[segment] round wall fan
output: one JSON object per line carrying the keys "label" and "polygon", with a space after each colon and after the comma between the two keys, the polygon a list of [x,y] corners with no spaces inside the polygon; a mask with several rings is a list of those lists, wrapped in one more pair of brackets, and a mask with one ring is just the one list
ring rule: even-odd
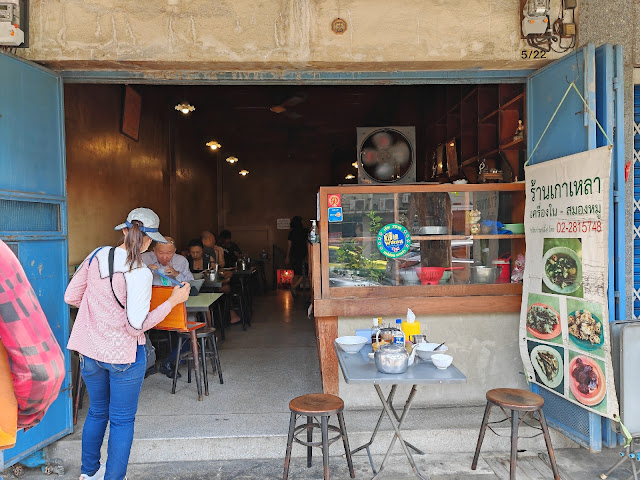
{"label": "round wall fan", "polygon": [[415,182],[416,178],[415,163],[415,127],[378,127],[376,128],[358,128],[358,171],[359,183],[401,183]]}

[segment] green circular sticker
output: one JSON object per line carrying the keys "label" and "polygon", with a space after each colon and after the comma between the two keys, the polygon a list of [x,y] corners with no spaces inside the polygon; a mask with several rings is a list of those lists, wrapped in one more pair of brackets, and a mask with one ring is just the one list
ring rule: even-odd
{"label": "green circular sticker", "polygon": [[409,232],[403,225],[392,223],[384,226],[379,232],[377,236],[377,245],[380,252],[385,256],[391,258],[397,258],[406,254],[410,248],[411,242],[411,237]]}

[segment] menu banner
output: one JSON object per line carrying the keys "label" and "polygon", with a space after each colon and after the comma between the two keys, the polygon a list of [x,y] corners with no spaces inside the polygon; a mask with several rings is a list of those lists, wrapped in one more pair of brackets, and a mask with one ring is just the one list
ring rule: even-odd
{"label": "menu banner", "polygon": [[525,370],[530,381],[590,411],[617,420],[619,411],[615,389],[610,347],[608,299],[608,262],[609,208],[611,151],[607,146],[525,168],[526,188],[525,224],[526,242],[526,265],[524,273],[519,345]]}

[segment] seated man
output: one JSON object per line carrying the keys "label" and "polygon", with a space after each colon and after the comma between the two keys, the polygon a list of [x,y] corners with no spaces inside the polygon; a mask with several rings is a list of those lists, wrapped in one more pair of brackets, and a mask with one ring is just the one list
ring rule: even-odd
{"label": "seated man", "polygon": [[[189,268],[189,263],[187,259],[181,255],[176,253],[176,249],[174,241],[171,237],[166,237],[167,244],[156,243],[152,252],[147,252],[142,255],[143,262],[153,271],[160,272],[174,279],[179,282],[183,282],[193,280],[193,276]],[[158,286],[168,286],[172,285],[170,281],[154,273],[153,278],[153,285]]]}
{"label": "seated man", "polygon": [[[189,267],[189,262],[185,257],[177,253],[174,240],[170,237],[166,237],[167,244],[156,243],[152,252],[147,252],[142,255],[143,262],[154,272],[153,279],[153,286],[172,286],[171,282],[157,274],[155,272],[160,272],[174,279],[179,282],[189,281],[194,279]],[[158,370],[172,379],[173,369],[178,353],[176,347],[173,350],[160,366]],[[189,350],[189,342],[184,342],[183,353]]]}
{"label": "seated man", "polygon": [[224,230],[220,232],[220,238],[219,245],[224,251],[224,259],[226,267],[234,267],[238,258],[242,258],[243,254],[238,245],[233,242],[231,238],[231,232],[228,230]]}
{"label": "seated man", "polygon": [[225,266],[224,251],[221,247],[216,244],[216,237],[212,232],[208,231],[203,231],[201,234],[201,239],[203,246],[203,252],[211,257],[219,266],[221,268]]}

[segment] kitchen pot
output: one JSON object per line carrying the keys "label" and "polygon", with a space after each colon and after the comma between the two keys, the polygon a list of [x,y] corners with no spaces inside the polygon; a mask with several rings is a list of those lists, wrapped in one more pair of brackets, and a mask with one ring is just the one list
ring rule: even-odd
{"label": "kitchen pot", "polygon": [[470,267],[471,271],[471,283],[482,284],[492,284],[496,282],[496,279],[500,269],[499,267],[477,266]]}
{"label": "kitchen pot", "polygon": [[378,370],[383,373],[392,374],[402,374],[407,370],[409,363],[409,355],[404,346],[403,345],[389,344],[379,346],[374,355],[375,364]]}

